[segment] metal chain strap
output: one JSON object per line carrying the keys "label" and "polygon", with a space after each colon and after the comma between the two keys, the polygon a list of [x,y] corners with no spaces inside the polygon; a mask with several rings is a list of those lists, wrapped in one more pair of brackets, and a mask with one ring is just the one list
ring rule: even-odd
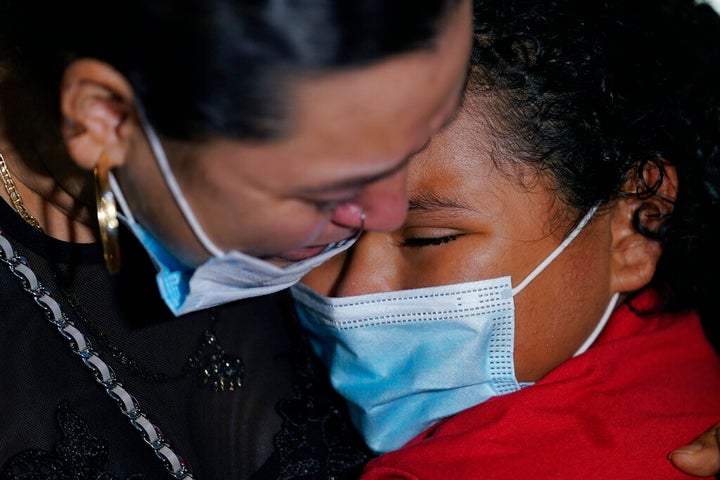
{"label": "metal chain strap", "polygon": [[23,289],[32,296],[37,305],[41,308],[46,318],[68,342],[71,349],[92,372],[96,380],[117,404],[122,414],[129,418],[130,423],[141,433],[144,440],[151,448],[173,478],[185,480],[194,480],[189,467],[183,459],[174,452],[157,426],[151,422],[146,413],[144,413],[135,397],[125,389],[110,366],[94,351],[88,339],[66,315],[48,288],[42,285],[30,267],[25,257],[17,255],[2,229],[0,229],[0,260],[7,265],[15,277],[19,279]]}

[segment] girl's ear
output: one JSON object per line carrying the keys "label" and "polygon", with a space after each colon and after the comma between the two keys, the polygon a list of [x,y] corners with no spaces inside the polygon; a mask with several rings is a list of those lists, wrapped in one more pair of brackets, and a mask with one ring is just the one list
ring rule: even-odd
{"label": "girl's ear", "polygon": [[678,190],[678,181],[676,169],[671,163],[662,158],[655,158],[639,162],[629,172],[623,187],[624,194],[618,199],[611,214],[612,258],[610,287],[613,292],[631,292],[641,289],[651,281],[662,252],[662,247],[659,237],[660,231],[668,217],[672,214]]}
{"label": "girl's ear", "polygon": [[62,133],[69,153],[78,165],[86,169],[94,168],[100,156],[104,154],[110,162],[109,168],[117,166],[124,161],[128,137],[132,130],[135,116],[134,111],[133,89],[122,74],[107,64],[93,59],[80,59],[73,62],[66,68],[63,78],[61,94]]}

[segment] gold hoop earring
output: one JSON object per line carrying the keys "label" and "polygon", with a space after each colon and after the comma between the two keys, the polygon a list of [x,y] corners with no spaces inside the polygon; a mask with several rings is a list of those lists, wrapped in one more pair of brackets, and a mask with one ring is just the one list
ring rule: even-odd
{"label": "gold hoop earring", "polygon": [[107,270],[111,273],[117,273],[120,268],[120,253],[118,237],[119,221],[117,215],[117,208],[114,195],[110,187],[109,180],[109,164],[108,159],[103,152],[94,170],[96,203],[98,223],[104,258]]}

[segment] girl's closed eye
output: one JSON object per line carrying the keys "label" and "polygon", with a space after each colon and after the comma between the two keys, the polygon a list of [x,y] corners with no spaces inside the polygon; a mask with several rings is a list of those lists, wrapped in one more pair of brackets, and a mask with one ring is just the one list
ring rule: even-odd
{"label": "girl's closed eye", "polygon": [[459,235],[457,234],[451,234],[438,237],[415,237],[403,239],[399,244],[399,246],[404,247],[419,247],[436,246],[448,243],[453,241],[457,239]]}

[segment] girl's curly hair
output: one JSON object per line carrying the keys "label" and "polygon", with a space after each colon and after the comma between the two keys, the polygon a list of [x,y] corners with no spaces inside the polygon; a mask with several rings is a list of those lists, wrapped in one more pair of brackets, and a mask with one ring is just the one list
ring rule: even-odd
{"label": "girl's curly hair", "polygon": [[[582,213],[599,201],[606,202],[628,193],[621,190],[627,175],[642,172],[648,161],[663,169],[661,159],[668,161],[678,170],[679,190],[672,215],[663,222],[661,230],[644,228],[638,211],[634,223],[642,233],[662,241],[663,251],[652,285],[666,293],[666,310],[697,309],[703,314],[709,335],[717,342],[717,318],[720,302],[714,297],[720,286],[717,269],[720,264],[720,85],[720,18],[710,6],[687,0],[612,0],[584,2],[575,0],[475,0],[475,41],[467,95],[491,97],[490,114],[500,126],[497,142],[519,163],[532,166],[552,179],[563,202]],[[656,184],[650,184],[633,195],[656,195]]]}

